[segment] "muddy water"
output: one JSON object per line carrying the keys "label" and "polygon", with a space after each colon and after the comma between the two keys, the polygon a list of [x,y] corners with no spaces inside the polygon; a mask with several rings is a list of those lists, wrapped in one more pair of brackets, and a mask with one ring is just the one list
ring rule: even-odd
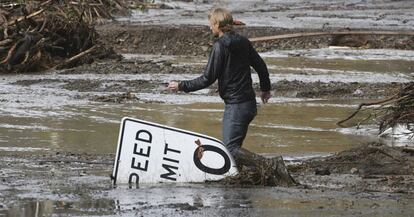
{"label": "muddy water", "polygon": [[[220,129],[223,106],[220,99],[204,90],[193,94],[169,94],[165,89],[165,81],[195,78],[199,72],[192,74],[156,74],[149,72],[111,74],[111,71],[93,74],[80,71],[79,74],[63,74],[59,72],[50,72],[46,74],[1,75],[0,83],[0,216],[223,216],[410,216],[414,213],[412,192],[401,194],[390,189],[372,192],[359,185],[362,178],[356,175],[313,176],[312,180],[330,180],[307,188],[243,188],[213,184],[149,185],[134,189],[123,186],[112,187],[109,177],[112,169],[112,159],[109,154],[115,153],[120,119],[125,116],[133,117],[194,131],[221,138]],[[214,6],[226,7],[232,10],[236,19],[240,19],[249,26],[265,26],[307,29],[336,28],[402,30],[412,30],[414,22],[412,14],[414,7],[412,0],[395,1],[389,0],[371,1],[276,0],[260,1],[193,1],[197,4],[177,1],[159,1],[155,3],[164,3],[177,9],[173,10],[159,10],[135,11],[132,18],[123,19],[137,24],[188,25],[207,25],[206,19],[207,11]],[[364,125],[359,128],[339,128],[335,123],[352,112],[357,105],[364,100],[330,98],[326,99],[296,98],[293,90],[292,97],[280,96],[277,91],[269,104],[259,106],[259,113],[249,130],[244,146],[251,150],[268,156],[281,155],[292,162],[297,159],[330,154],[365,142],[377,140],[377,125]],[[413,81],[414,55],[413,51],[382,50],[317,49],[311,50],[277,51],[263,54],[270,68],[272,83],[283,80],[309,82],[328,82],[401,83]],[[148,81],[152,84],[136,93],[137,100],[121,104],[89,101],[91,96],[123,93],[133,88],[126,83],[132,80]],[[205,65],[206,58],[170,57],[128,55],[133,59],[167,60],[175,65]],[[73,158],[64,151],[98,155],[84,163],[70,162]],[[64,88],[70,82],[100,82],[95,89]],[[127,87],[120,90],[106,90],[105,87],[116,84]],[[82,159],[82,155],[75,155],[75,160]],[[49,156],[54,161],[48,162]]]}
{"label": "muddy water", "polygon": [[[223,104],[218,96],[209,94],[215,89],[198,91],[192,94],[170,94],[164,85],[169,81],[195,78],[199,72],[192,74],[156,74],[150,73],[128,74],[65,74],[57,73],[30,75],[5,75],[0,81],[1,102],[0,113],[0,148],[5,151],[22,148],[45,149],[56,151],[84,152],[106,154],[115,152],[119,123],[122,117],[127,116],[142,119],[206,134],[221,139],[221,120],[223,112]],[[376,140],[377,127],[367,125],[358,130],[354,128],[341,128],[334,124],[354,111],[355,107],[364,100],[324,99],[315,99],[280,96],[274,91],[274,96],[268,105],[258,104],[259,110],[258,115],[250,127],[245,146],[255,152],[272,155],[279,154],[293,156],[324,154],[340,151],[362,142]],[[263,54],[270,70],[270,76],[272,83],[283,80],[309,82],[351,82],[376,83],[408,82],[413,80],[414,51],[382,50],[374,50],[364,51],[348,49],[315,49],[311,50],[276,51]],[[123,85],[132,80],[146,81],[153,84],[133,94],[140,100],[124,104],[92,102],[88,100],[91,95],[105,95],[117,93],[113,90],[102,88],[115,84]],[[207,59],[170,56],[124,55],[128,59],[167,61],[176,66],[195,65],[204,65]],[[84,89],[65,89],[66,82],[86,82],[101,82],[96,88]],[[253,75],[254,82],[258,82],[257,75]],[[145,103],[154,101],[162,103]]]}
{"label": "muddy water", "polygon": [[[223,105],[219,97],[205,90],[190,94],[171,94],[165,90],[166,81],[194,78],[199,72],[188,74],[154,74],[150,73],[98,74],[89,73],[71,74],[52,72],[47,74],[5,75],[0,78],[0,150],[1,154],[0,216],[33,216],[74,215],[117,216],[122,215],[165,216],[312,216],[329,215],[352,216],[364,215],[373,216],[383,215],[408,216],[413,212],[411,195],[344,192],[325,190],[293,188],[241,188],[210,184],[156,185],[142,186],[138,189],[130,189],[126,186],[111,187],[109,176],[112,169],[112,158],[99,159],[97,164],[61,163],[39,163],[44,155],[56,155],[53,159],[68,158],[55,153],[67,152],[106,155],[115,153],[120,119],[126,116],[142,119],[206,134],[220,139]],[[244,147],[267,156],[283,155],[290,163],[314,156],[328,155],[370,141],[378,141],[376,125],[363,125],[358,129],[354,127],[340,128],[335,123],[352,112],[359,103],[369,99],[304,98],[281,96],[276,92],[268,105],[259,104],[258,115],[251,125]],[[391,61],[379,51],[360,53],[356,51],[311,50],[281,51],[263,54],[270,69],[272,82],[286,80],[335,82],[402,83],[412,81],[413,70],[412,52],[396,51]],[[98,102],[90,101],[90,96],[123,93],[128,90],[127,81],[138,80],[150,82],[149,86],[133,94],[139,99],[124,103]],[[201,58],[126,55],[130,58],[168,60],[174,65],[204,65],[206,60]],[[339,189],[350,183],[354,185],[362,178],[356,176],[330,177],[337,184],[324,184],[329,189]],[[95,88],[66,88],[67,83],[100,82]],[[116,84],[127,87],[119,91],[103,88]],[[330,59],[334,54],[338,57]],[[254,74],[254,82],[258,80]]]}
{"label": "muddy water", "polygon": [[[64,107],[59,110],[43,110],[44,113],[58,113],[53,117],[1,117],[2,122],[0,132],[1,137],[0,144],[0,150],[13,150],[13,148],[41,148],[56,151],[62,150],[73,152],[81,152],[107,154],[115,152],[120,118],[127,116],[203,133],[221,139],[221,120],[223,112],[223,105],[218,103],[196,103],[185,105],[146,104],[133,104],[113,106],[109,106],[102,104],[88,105],[75,108],[71,107]],[[330,153],[348,148],[352,145],[375,136],[374,132],[360,135],[353,135],[358,131],[351,129],[340,129],[334,123],[353,110],[345,104],[334,104],[325,101],[319,102],[315,101],[311,103],[301,102],[287,102],[279,104],[259,105],[259,113],[251,126],[245,146],[255,152],[277,154],[289,154]]]}
{"label": "muddy water", "polygon": [[[271,188],[227,188],[211,185],[177,185],[171,186],[165,185],[163,186],[147,186],[137,189],[120,188],[113,190],[105,191],[104,195],[99,193],[91,198],[83,198],[75,202],[49,200],[29,202],[21,209],[13,209],[9,212],[9,216],[41,216],[64,215],[111,216],[230,216],[354,216],[361,215],[370,216],[409,216],[413,212],[413,208],[409,206],[410,200],[404,199],[399,199],[383,194],[366,194],[362,193],[354,194],[337,192],[332,194],[315,190],[310,190]],[[375,199],[377,198],[385,197],[387,199]]]}
{"label": "muddy water", "polygon": [[[75,152],[114,153],[116,145],[119,123],[122,117],[128,116],[194,131],[221,138],[221,120],[224,106],[218,96],[209,95],[209,90],[204,90],[191,94],[171,94],[166,91],[165,83],[171,80],[191,79],[199,75],[195,72],[194,74],[64,74],[55,73],[44,75],[13,75],[3,76],[0,87],[2,104],[0,116],[1,123],[0,134],[0,147],[4,150],[11,150],[15,148],[41,148],[56,151],[62,150]],[[280,97],[276,91],[269,104],[265,105],[259,104],[259,113],[251,126],[245,146],[253,151],[266,154],[301,155],[308,155],[312,153],[330,153],[343,150],[361,142],[376,139],[374,126],[367,126],[361,130],[339,128],[335,123],[352,112],[362,100],[314,99]],[[292,57],[284,51],[263,54],[271,72],[272,83],[283,80],[310,82],[357,82],[374,83],[407,82],[411,81],[414,63],[406,58],[414,55],[413,51],[399,51],[354,53],[350,50],[344,51],[328,49],[306,50],[297,50],[290,53],[300,53],[302,57]],[[125,85],[125,81],[138,80],[152,82],[156,84],[135,94],[140,100],[165,102],[163,103],[143,103],[135,102],[124,104],[90,102],[86,99],[88,95],[104,95],[116,93],[99,88],[87,90],[79,89],[70,90],[63,88],[65,82],[89,81],[87,82],[101,81],[100,86],[115,84]],[[183,65],[205,65],[205,59],[197,58],[127,55],[129,59],[134,58],[167,60],[178,66]],[[343,59],[328,59],[324,56],[334,52]],[[394,60],[386,60],[387,56],[378,54],[394,52]],[[253,81],[258,82],[257,75],[253,75]]]}
{"label": "muddy water", "polygon": [[140,24],[185,25],[208,25],[206,20],[208,11],[214,7],[224,7],[232,11],[234,17],[244,22],[250,26],[269,26],[293,29],[298,28],[318,29],[323,28],[361,28],[384,29],[413,29],[413,23],[412,12],[414,9],[414,4],[411,0],[393,1],[388,0],[374,1],[370,0],[366,1],[331,1],[315,0],[311,1],[301,0],[284,1],[278,0],[256,1],[247,0],[241,1],[214,0],[187,2],[168,1],[160,0],[155,3],[164,3],[175,10],[166,10],[150,9],[143,11],[137,10],[132,14],[132,18],[119,18],[120,21],[127,21]]}

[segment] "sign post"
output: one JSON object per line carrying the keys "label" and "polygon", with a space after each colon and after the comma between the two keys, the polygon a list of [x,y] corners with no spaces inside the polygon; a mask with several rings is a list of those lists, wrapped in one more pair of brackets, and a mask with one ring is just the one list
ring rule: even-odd
{"label": "sign post", "polygon": [[184,130],[136,119],[128,118],[123,118],[121,124],[118,145],[113,173],[114,183],[148,183],[171,182],[199,182],[219,180],[227,176],[237,175],[237,169],[234,160],[229,152],[223,144],[217,139],[200,134]]}

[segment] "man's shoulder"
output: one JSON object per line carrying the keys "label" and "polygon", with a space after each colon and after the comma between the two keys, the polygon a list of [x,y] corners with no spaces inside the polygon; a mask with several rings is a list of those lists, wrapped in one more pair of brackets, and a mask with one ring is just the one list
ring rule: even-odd
{"label": "man's shoulder", "polygon": [[218,52],[225,48],[225,44],[224,46],[223,42],[220,41],[220,39],[216,39],[218,40],[215,40],[212,46],[212,49],[217,52]]}
{"label": "man's shoulder", "polygon": [[232,45],[230,44],[247,44],[251,43],[248,38],[240,34],[233,31],[232,32],[226,33],[225,34],[225,35],[219,38],[215,41],[215,43],[219,43],[221,46],[228,47]]}

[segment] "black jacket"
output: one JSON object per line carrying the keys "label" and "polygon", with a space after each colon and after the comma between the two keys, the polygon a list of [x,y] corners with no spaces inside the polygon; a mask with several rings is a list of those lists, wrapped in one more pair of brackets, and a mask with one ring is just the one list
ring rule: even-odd
{"label": "black jacket", "polygon": [[190,80],[180,82],[179,89],[185,92],[190,92],[202,89],[212,84],[218,79],[219,94],[226,104],[239,103],[255,99],[255,93],[252,86],[251,70],[250,65],[254,68],[259,75],[261,91],[269,91],[271,87],[267,67],[263,60],[252,46],[251,42],[246,38],[234,32],[227,32],[215,42],[212,49],[209,60],[204,72],[200,77]]}

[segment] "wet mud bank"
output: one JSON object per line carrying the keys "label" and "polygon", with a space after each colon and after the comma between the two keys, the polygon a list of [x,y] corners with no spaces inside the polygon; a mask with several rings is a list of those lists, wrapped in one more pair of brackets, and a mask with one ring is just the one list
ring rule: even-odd
{"label": "wet mud bank", "polygon": [[[117,52],[124,53],[160,54],[165,55],[192,55],[205,56],[209,54],[210,47],[214,40],[207,26],[185,25],[171,26],[173,25],[135,25],[124,21],[119,23],[111,23],[103,25],[97,27],[97,30],[105,44],[112,46]],[[332,35],[292,38],[275,40],[260,42],[253,42],[256,49],[261,52],[277,49],[298,49],[321,48],[331,46],[343,46],[367,48],[384,48],[407,49],[414,49],[414,36],[400,35],[393,36],[381,35]],[[327,30],[315,29],[289,29],[273,27],[256,27],[242,26],[235,28],[235,31],[249,38],[295,33],[317,32],[350,31],[351,29],[332,29]],[[353,29],[351,30],[368,30],[372,31],[374,29]]]}
{"label": "wet mud bank", "polygon": [[[30,79],[21,78],[8,84],[27,88],[48,87],[54,86],[54,88],[61,89],[84,94],[76,94],[72,97],[79,99],[88,99],[92,101],[109,102],[138,102],[141,100],[135,96],[136,93],[171,94],[166,88],[168,81],[173,80],[190,79],[199,76],[203,70],[203,66],[197,65],[181,66],[168,61],[121,60],[96,63],[62,71],[52,76],[39,76],[43,78],[35,79],[31,76]],[[365,82],[318,81],[320,80],[309,81],[279,79],[277,75],[276,79],[272,81],[273,95],[277,97],[310,98],[366,99],[375,99],[392,95],[404,85],[404,83],[396,82],[379,83]],[[198,94],[209,96],[218,96],[217,87],[216,83],[204,91]],[[259,85],[255,82],[254,87],[258,96],[260,90]],[[184,93],[177,93],[180,95],[187,95]]]}
{"label": "wet mud bank", "polygon": [[303,162],[299,165],[291,165],[290,170],[301,183],[305,185],[316,186],[323,186],[329,188],[329,186],[340,189],[346,189],[349,191],[382,191],[389,192],[414,194],[414,149],[411,147],[390,147],[380,143],[371,143],[340,152],[328,157],[311,159]]}
{"label": "wet mud bank", "polygon": [[[348,128],[340,129],[335,124],[360,102],[390,96],[413,78],[414,37],[405,35],[357,35],[300,37],[253,43],[258,51],[262,53],[269,67],[274,96],[268,105],[261,107],[260,114],[252,126],[246,146],[254,152],[273,155],[281,153],[294,159],[286,161],[293,178],[302,185],[291,188],[225,185],[216,183],[188,184],[156,184],[135,189],[128,186],[112,186],[110,176],[115,158],[114,153],[120,117],[126,116],[137,117],[209,134],[219,132],[222,108],[216,84],[206,90],[191,94],[179,93],[172,94],[166,88],[168,81],[192,79],[202,73],[214,39],[206,25],[206,14],[213,1],[196,1],[200,7],[176,1],[178,5],[166,10],[150,10],[123,21],[115,21],[97,26],[98,39],[125,58],[100,60],[69,69],[23,74],[8,74],[0,78],[0,95],[2,128],[0,154],[0,216],[51,216],[55,215],[128,216],[276,216],[411,216],[414,211],[414,158],[412,147],[390,147],[372,143],[354,147],[372,135],[377,140],[376,126],[363,126],[361,131]],[[268,1],[257,3],[253,1],[225,1],[229,9],[249,25],[235,28],[237,32],[250,38],[283,34],[328,31],[374,30],[389,31],[412,31],[412,5],[410,0],[396,1],[388,0],[339,3],[338,2],[293,0],[288,2]],[[327,156],[305,160],[300,157]],[[329,46],[352,47],[340,50]],[[258,92],[257,78],[253,77],[256,91]],[[381,48],[375,52],[365,48]]]}
{"label": "wet mud bank", "polygon": [[[114,22],[98,26],[97,30],[105,43],[113,47],[118,53],[156,55],[177,55],[187,57],[206,59],[209,54],[214,39],[207,26],[189,25],[139,25],[129,22]],[[378,82],[350,81],[330,81],[318,80],[303,82],[302,80],[282,79],[271,83],[275,90],[274,95],[286,97],[323,98],[331,97],[336,98],[379,98],[389,96],[404,84],[400,82],[389,82],[385,80],[378,80]],[[366,49],[367,48],[375,48],[402,49],[407,50],[414,49],[414,36],[400,35],[329,35],[283,39],[260,42],[254,42],[254,45],[259,52],[305,49],[304,53],[309,49],[326,48],[332,46],[341,46]],[[71,70],[66,73],[76,73],[80,71],[95,73],[143,73],[200,74],[203,70],[205,63],[194,65],[182,65],[169,61],[145,61],[137,59],[130,59],[106,64],[92,65]],[[249,38],[294,33],[317,32],[322,29],[292,29],[275,27],[239,26],[234,30]],[[125,101],[115,99],[117,94],[112,94],[109,99],[97,97],[92,97],[95,100]],[[207,95],[217,95],[217,87],[213,85]],[[330,28],[321,31],[350,31],[350,29]],[[294,52],[286,54],[290,57],[301,57],[303,53]],[[118,95],[123,99],[123,94],[136,91],[127,87],[124,93]],[[297,72],[305,77],[308,72]],[[408,67],[412,62],[406,62]],[[160,93],[167,93],[161,89]],[[356,31],[365,29],[352,29]],[[371,28],[366,30],[376,30]]]}
{"label": "wet mud bank", "polygon": [[[109,178],[109,168],[111,168],[113,160],[116,157],[112,155],[105,155],[77,154],[65,152],[56,152],[54,153],[46,151],[34,153],[30,152],[10,152],[2,151],[0,159],[2,166],[0,184],[0,216],[35,216],[39,211],[48,216],[54,213],[59,214],[71,212],[72,205],[72,201],[84,200],[85,206],[92,206],[81,210],[86,215],[99,214],[107,214],[111,213],[111,207],[109,203],[104,203],[100,205],[105,207],[105,211],[98,212],[93,210],[99,210],[99,202],[93,202],[87,199],[97,193],[111,188],[111,184]],[[46,204],[37,202],[35,201],[46,201]]]}
{"label": "wet mud bank", "polygon": [[[312,210],[320,214],[333,212],[348,216],[376,212],[389,215],[408,216],[412,211],[411,205],[414,198],[414,157],[413,150],[409,148],[400,148],[394,149],[377,144],[367,144],[329,157],[317,158],[299,162],[289,162],[294,164],[288,167],[293,176],[301,185],[288,188],[274,187],[232,186],[215,183],[174,185],[174,189],[169,185],[161,185],[141,186],[137,189],[126,186],[113,186],[110,177],[115,156],[111,154],[94,154],[44,151],[40,152],[0,152],[0,161],[2,165],[0,185],[0,215],[19,216],[22,212],[20,207],[24,207],[25,213],[60,214],[105,215],[113,216],[136,213],[151,215],[180,213],[185,216],[205,216],[212,213],[234,216],[248,212],[268,216],[278,213],[316,215]],[[283,206],[294,207],[301,203],[301,209],[295,211],[277,206],[283,202]],[[178,192],[180,198],[175,197]],[[228,214],[225,210],[231,210]]]}

